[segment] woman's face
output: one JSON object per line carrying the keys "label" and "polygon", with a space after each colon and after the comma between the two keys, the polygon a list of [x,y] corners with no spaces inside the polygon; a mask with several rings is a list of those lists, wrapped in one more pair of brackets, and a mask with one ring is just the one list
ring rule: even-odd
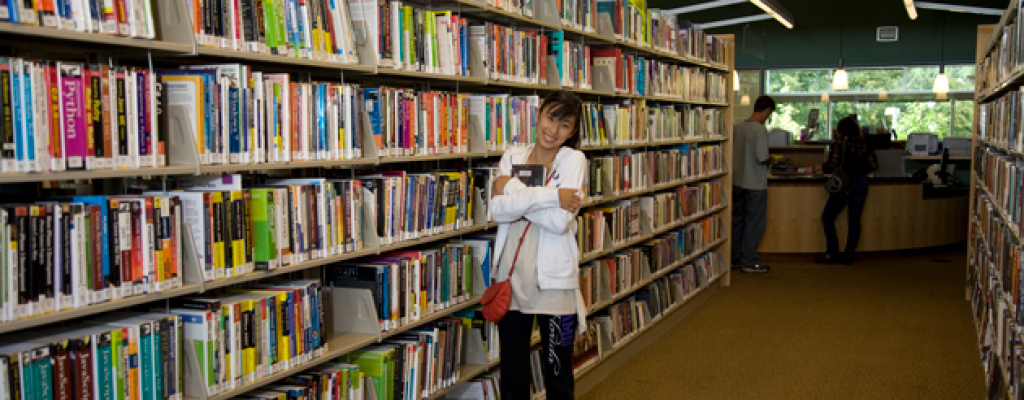
{"label": "woman's face", "polygon": [[540,114],[537,127],[538,128],[537,145],[546,149],[557,149],[561,147],[564,142],[573,136],[577,123],[577,118],[569,116],[560,119],[553,116],[550,111],[555,107],[545,107]]}

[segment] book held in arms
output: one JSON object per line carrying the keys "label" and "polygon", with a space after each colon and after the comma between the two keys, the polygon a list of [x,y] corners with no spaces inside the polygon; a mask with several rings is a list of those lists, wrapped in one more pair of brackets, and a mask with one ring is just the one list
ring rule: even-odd
{"label": "book held in arms", "polygon": [[511,177],[515,178],[527,186],[532,187],[544,187],[547,174],[546,167],[541,164],[518,164],[511,167]]}

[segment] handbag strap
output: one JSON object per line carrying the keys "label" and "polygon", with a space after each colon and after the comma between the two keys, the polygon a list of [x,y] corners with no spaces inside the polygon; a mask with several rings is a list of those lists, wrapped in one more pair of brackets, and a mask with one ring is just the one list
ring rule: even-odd
{"label": "handbag strap", "polygon": [[[532,220],[527,225],[522,234],[519,240],[517,247],[510,270],[507,280],[511,278],[514,272],[515,266],[525,237],[529,230],[532,225]],[[554,175],[554,171],[551,171],[545,182],[545,187],[550,181]]]}

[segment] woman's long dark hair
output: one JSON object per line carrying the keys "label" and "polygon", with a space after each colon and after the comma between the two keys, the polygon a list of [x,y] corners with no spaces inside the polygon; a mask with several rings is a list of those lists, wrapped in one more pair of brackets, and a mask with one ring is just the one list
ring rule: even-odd
{"label": "woman's long dark hair", "polygon": [[843,139],[863,140],[862,132],[855,116],[851,115],[841,119],[838,123],[836,128],[837,132]]}
{"label": "woman's long dark hair", "polygon": [[562,145],[574,149],[578,148],[580,132],[580,125],[582,122],[582,100],[577,96],[570,92],[560,90],[551,93],[545,97],[541,106],[538,112],[538,119],[545,109],[550,109],[551,116],[559,120],[572,117],[576,118],[576,122],[572,136],[565,141]]}

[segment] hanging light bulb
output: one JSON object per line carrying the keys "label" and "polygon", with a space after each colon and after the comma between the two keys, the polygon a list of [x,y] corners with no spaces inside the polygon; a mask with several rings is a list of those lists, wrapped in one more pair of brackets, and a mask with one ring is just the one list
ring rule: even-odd
{"label": "hanging light bulb", "polygon": [[840,68],[836,70],[834,74],[833,79],[832,89],[836,91],[843,90],[847,90],[849,87],[847,72],[841,67],[842,63],[840,61]]}
{"label": "hanging light bulb", "polygon": [[948,78],[940,67],[940,73],[936,77],[934,81],[933,88],[933,92],[937,94],[945,94],[949,92],[949,83]]}
{"label": "hanging light bulb", "polygon": [[829,102],[829,94],[826,92],[821,95],[821,102],[825,103]]}
{"label": "hanging light bulb", "polygon": [[879,92],[878,97],[879,100],[887,100],[888,96],[886,91],[883,90]]}
{"label": "hanging light bulb", "polygon": [[749,95],[743,94],[740,101],[740,105],[746,106],[751,104],[751,101]]}
{"label": "hanging light bulb", "polygon": [[948,98],[947,93],[943,92],[941,93],[936,93],[936,99],[939,100],[947,100]]}
{"label": "hanging light bulb", "polygon": [[733,86],[734,86],[733,90],[736,91],[740,91],[740,78],[737,71],[734,70],[733,72],[734,78],[733,76],[734,80]]}

